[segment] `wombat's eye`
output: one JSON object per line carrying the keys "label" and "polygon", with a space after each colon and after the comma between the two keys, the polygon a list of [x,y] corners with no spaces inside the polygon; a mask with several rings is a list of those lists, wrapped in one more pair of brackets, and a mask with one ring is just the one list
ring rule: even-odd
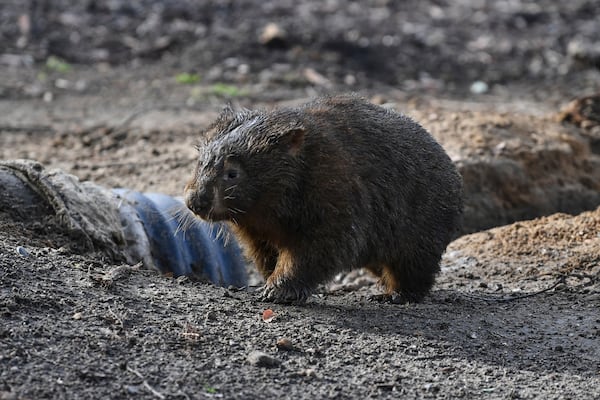
{"label": "wombat's eye", "polygon": [[239,180],[244,176],[244,171],[240,163],[236,160],[235,156],[230,155],[226,158],[224,162],[223,167],[222,179],[229,182]]}
{"label": "wombat's eye", "polygon": [[233,180],[239,177],[239,172],[237,169],[233,169],[233,168],[225,171],[224,178],[226,180]]}

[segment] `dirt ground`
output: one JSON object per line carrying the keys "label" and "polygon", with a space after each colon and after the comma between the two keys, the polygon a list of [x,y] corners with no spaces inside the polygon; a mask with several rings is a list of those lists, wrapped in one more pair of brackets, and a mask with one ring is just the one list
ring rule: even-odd
{"label": "dirt ground", "polygon": [[[367,298],[378,290],[372,278],[360,272],[340,277],[301,307],[262,303],[253,292],[160,276],[150,271],[116,265],[102,254],[82,252],[43,210],[29,210],[19,215],[0,209],[0,399],[96,398],[486,398],[600,399],[600,209],[574,216],[557,214],[464,236],[449,245],[435,289],[421,304],[400,305],[372,303]],[[503,119],[540,118],[546,127],[569,100],[600,91],[600,11],[594,1],[403,1],[218,1],[152,0],[6,1],[0,7],[0,159],[29,158],[103,185],[179,195],[194,165],[196,132],[207,125],[226,102],[250,108],[297,104],[319,93],[354,91],[414,116],[437,136],[436,126],[448,126],[457,113],[466,120],[462,126],[482,127],[487,114],[503,112]],[[271,308],[276,316],[270,323],[262,320],[263,310]],[[593,137],[594,126],[577,127],[585,137]]]}

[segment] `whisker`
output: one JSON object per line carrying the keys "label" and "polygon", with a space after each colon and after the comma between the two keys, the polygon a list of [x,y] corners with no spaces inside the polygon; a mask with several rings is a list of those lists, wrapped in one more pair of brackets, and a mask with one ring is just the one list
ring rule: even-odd
{"label": "whisker", "polygon": [[197,223],[199,223],[199,221],[186,207],[183,206],[179,207],[175,207],[167,212],[171,215],[170,221],[174,220],[177,221],[177,225],[176,229],[174,233],[176,235],[181,232],[185,233],[187,231]]}
{"label": "whisker", "polygon": [[219,239],[223,240],[224,238],[224,226],[221,222],[219,225],[219,228],[217,234],[217,239]]}
{"label": "whisker", "polygon": [[224,241],[224,246],[228,246],[230,242],[231,238],[231,233],[228,231],[226,231],[225,237],[223,243]]}
{"label": "whisker", "polygon": [[181,215],[184,214],[187,209],[184,205],[175,205],[165,210],[165,213],[169,215],[169,218],[167,219],[169,222],[179,218],[183,216]]}
{"label": "whisker", "polygon": [[176,221],[177,225],[174,235],[177,235],[179,232],[184,230],[186,223],[186,213],[179,207],[175,208],[167,210],[166,213],[171,216],[166,220],[169,222]]}

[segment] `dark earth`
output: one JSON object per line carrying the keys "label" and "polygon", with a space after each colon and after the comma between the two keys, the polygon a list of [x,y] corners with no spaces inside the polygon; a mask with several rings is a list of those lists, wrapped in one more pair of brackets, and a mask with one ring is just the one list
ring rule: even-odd
{"label": "dark earth", "polygon": [[[251,289],[224,288],[117,263],[100,250],[89,252],[64,233],[49,209],[0,209],[0,399],[79,398],[199,399],[204,398],[369,398],[600,399],[600,208],[588,202],[582,214],[522,214],[522,221],[464,236],[451,243],[442,262],[442,272],[432,293],[420,304],[397,305],[374,303],[367,299],[379,290],[373,278],[361,272],[339,277],[300,307],[260,302],[253,290],[261,283],[254,278]],[[446,1],[285,1],[84,0],[3,0],[0,4],[0,159],[29,158],[103,185],[180,195],[195,163],[197,135],[227,102],[250,108],[298,104],[318,94],[352,91],[415,117],[444,144],[447,136],[464,137],[464,148],[485,152],[477,135],[523,125],[540,138],[550,131],[571,132],[584,147],[581,154],[598,157],[600,117],[566,118],[559,111],[573,99],[600,93],[600,9],[596,1],[498,1],[476,0]],[[600,176],[590,175],[584,183],[587,188],[599,188]],[[464,150],[461,146],[448,148],[453,160]],[[274,311],[273,321],[262,321],[266,308]],[[579,204],[577,190],[565,201]]]}

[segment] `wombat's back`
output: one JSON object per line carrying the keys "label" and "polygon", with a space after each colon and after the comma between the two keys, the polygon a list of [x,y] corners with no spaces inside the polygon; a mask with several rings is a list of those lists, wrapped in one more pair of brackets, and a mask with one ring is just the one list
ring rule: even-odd
{"label": "wombat's back", "polygon": [[401,114],[370,103],[360,98],[352,96],[339,96],[320,99],[304,106],[302,114],[308,127],[305,154],[315,187],[314,195],[328,197],[350,210],[353,229],[362,231],[369,245],[365,245],[370,258],[376,254],[380,257],[403,251],[403,247],[414,245],[417,237],[436,252],[442,252],[458,230],[462,208],[462,180],[455,167],[443,149],[427,131],[411,119]]}

